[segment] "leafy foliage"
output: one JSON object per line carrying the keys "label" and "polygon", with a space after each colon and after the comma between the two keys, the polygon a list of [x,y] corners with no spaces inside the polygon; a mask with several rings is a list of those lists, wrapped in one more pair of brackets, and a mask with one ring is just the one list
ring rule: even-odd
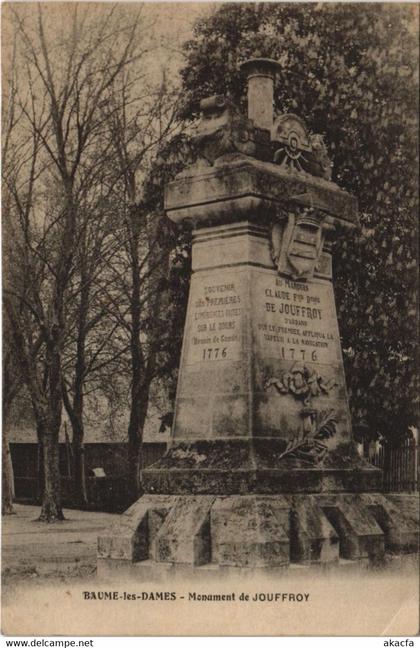
{"label": "leafy foliage", "polygon": [[367,4],[236,3],[224,4],[196,23],[193,37],[185,46],[187,61],[182,73],[185,96],[183,117],[196,118],[201,98],[217,93],[227,94],[245,110],[245,83],[238,70],[240,63],[251,57],[269,57],[280,61],[283,70],[275,89],[275,103],[277,112],[295,112],[305,120],[312,131],[323,134],[334,161],[333,180],[359,198],[360,226],[355,235],[341,233],[335,245],[335,283],[339,320],[353,420],[356,429],[364,427],[372,438],[382,435],[395,442],[415,422],[418,390],[415,367],[416,294],[417,182],[418,7],[413,5]]}
{"label": "leafy foliage", "polygon": [[[161,289],[165,294],[165,304],[158,316],[161,330],[165,333],[160,336],[156,377],[164,387],[170,404],[174,404],[183,333],[188,299],[189,280],[191,269],[191,234],[187,228],[180,229],[176,227],[165,217],[164,206],[164,187],[169,182],[194,159],[194,149],[187,135],[181,131],[161,146],[158,154],[152,164],[144,184],[144,208],[161,221],[162,244],[170,250],[170,262],[168,276],[162,283]],[[160,326],[156,318],[149,324],[153,327]]]}
{"label": "leafy foliage", "polygon": [[278,457],[278,460],[286,456],[291,456],[315,463],[322,461],[328,450],[324,440],[333,437],[337,431],[337,420],[334,410],[325,411],[307,410],[305,414],[305,418],[310,421],[309,426],[304,426],[288,441],[284,450]]}

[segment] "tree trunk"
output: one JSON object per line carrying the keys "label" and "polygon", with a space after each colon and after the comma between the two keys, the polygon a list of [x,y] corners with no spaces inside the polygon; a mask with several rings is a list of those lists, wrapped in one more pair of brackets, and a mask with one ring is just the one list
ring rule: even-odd
{"label": "tree trunk", "polygon": [[74,386],[74,396],[72,406],[68,402],[71,412],[70,418],[73,430],[74,480],[74,495],[76,505],[85,508],[88,502],[86,483],[84,441],[84,426],[83,422],[84,402],[84,393],[83,395],[86,368],[85,357],[85,351],[87,330],[86,326],[89,307],[89,302],[90,286],[88,273],[86,267],[86,259],[82,253],[81,266],[81,289],[80,302],[78,316],[78,331]]}
{"label": "tree trunk", "polygon": [[87,308],[88,304],[86,294],[82,300],[79,326],[79,334],[77,346],[77,357],[75,371],[75,388],[71,420],[73,435],[74,473],[74,494],[77,506],[85,507],[88,502],[86,484],[84,442],[84,427],[83,420],[84,400],[83,391],[85,375],[85,350],[86,334],[85,332]]}
{"label": "tree trunk", "polygon": [[[7,422],[13,400],[18,391],[17,383],[13,383],[10,375],[7,371],[7,367],[4,365],[3,382],[3,389],[2,402],[3,406],[2,435],[2,515],[14,514],[13,505],[13,500],[15,495],[14,474],[12,462],[8,435]],[[9,378],[9,383],[6,379]]]}
{"label": "tree trunk", "polygon": [[60,348],[59,339],[60,333],[57,326],[55,332],[55,342],[48,350],[48,398],[45,408],[40,417],[40,429],[43,446],[44,483],[41,513],[38,520],[51,522],[64,519],[61,502],[61,485],[59,455],[59,432],[61,425],[62,402]]}
{"label": "tree trunk", "polygon": [[46,428],[46,432],[43,436],[43,455],[44,477],[44,482],[41,513],[39,519],[41,521],[52,522],[64,519],[61,502],[61,489],[59,463],[59,454],[58,433],[52,432]]}
{"label": "tree trunk", "polygon": [[72,462],[73,468],[73,491],[74,503],[78,506],[84,507],[88,504],[86,481],[84,438],[83,411],[83,382],[75,380],[75,394],[72,402],[71,402],[65,385],[63,384],[62,394],[65,407],[70,419],[73,434],[72,439],[72,454],[73,458]]}
{"label": "tree trunk", "polygon": [[129,448],[128,457],[129,463],[130,495],[134,502],[141,494],[141,484],[140,473],[142,466],[143,452],[142,454],[143,442],[143,431],[147,414],[149,398],[148,395],[150,385],[138,384],[138,397],[133,399],[130,416],[129,433]]}
{"label": "tree trunk", "polygon": [[9,515],[14,513],[13,507],[14,485],[14,481],[13,468],[11,460],[10,449],[6,429],[7,428],[3,427],[2,442],[2,515]]}
{"label": "tree trunk", "polygon": [[128,445],[128,470],[129,486],[128,486],[130,502],[136,501],[140,495],[140,480],[141,454],[142,442],[137,425],[130,415],[130,422],[128,430],[128,436],[129,440]]}
{"label": "tree trunk", "polygon": [[41,504],[43,499],[44,485],[45,478],[44,475],[44,463],[43,440],[43,431],[40,425],[37,424],[38,451],[37,472],[37,502]]}
{"label": "tree trunk", "polygon": [[85,450],[83,440],[84,435],[83,426],[77,427],[73,426],[73,440],[72,444],[73,452],[73,464],[74,468],[73,477],[73,485],[75,504],[83,508],[88,504],[86,483],[85,460]]}
{"label": "tree trunk", "polygon": [[142,383],[144,363],[140,339],[141,326],[140,321],[141,308],[140,303],[140,292],[141,288],[140,277],[139,244],[139,220],[136,211],[132,209],[130,213],[130,251],[131,273],[132,282],[130,300],[131,331],[130,336],[131,362],[131,392],[130,415],[128,431],[129,495],[133,502],[140,496],[140,478],[142,437],[143,429],[141,425],[139,406],[142,390]]}
{"label": "tree trunk", "polygon": [[[128,429],[128,453],[129,475],[129,495],[132,502],[138,499],[141,493],[140,472],[142,464],[142,449],[143,431],[144,423],[147,411],[147,405],[144,404],[144,386],[142,382],[141,357],[141,349],[139,339],[132,339],[132,377],[130,417]],[[146,411],[143,410],[146,405]]]}

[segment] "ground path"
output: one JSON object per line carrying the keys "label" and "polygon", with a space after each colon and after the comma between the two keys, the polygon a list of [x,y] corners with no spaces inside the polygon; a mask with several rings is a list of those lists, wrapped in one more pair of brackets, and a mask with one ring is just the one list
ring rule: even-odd
{"label": "ground path", "polygon": [[[323,573],[299,566],[279,576],[267,574],[245,580],[211,581],[199,574],[191,583],[164,579],[110,583],[98,581],[95,574],[97,536],[109,525],[119,521],[120,515],[72,510],[65,510],[67,521],[51,524],[36,522],[40,507],[15,505],[16,515],[3,517],[3,533],[2,632],[9,635],[112,635],[131,634],[138,637],[163,630],[162,619],[165,623],[165,634],[180,634],[179,618],[185,619],[185,634],[217,635],[221,627],[229,628],[230,633],[295,635],[297,614],[300,628],[309,635],[331,635],[333,626],[338,635],[370,635],[411,636],[418,632],[419,623],[418,600],[419,593],[418,570],[414,557],[408,557],[408,563],[396,560],[384,570],[339,570]],[[251,609],[238,607],[240,603],[211,602],[211,611],[204,605],[191,608],[189,601],[181,599],[191,591],[205,594],[248,591],[251,597],[258,593],[287,592],[305,592],[310,594],[310,606],[292,602],[283,605],[255,603]],[[173,591],[177,593],[176,608],[162,607],[162,601],[119,599],[115,601],[85,600],[84,591],[109,590],[125,592]]]}
{"label": "ground path", "polygon": [[50,524],[37,521],[40,511],[40,506],[14,504],[16,515],[2,516],[2,573],[4,581],[43,577],[72,576],[86,576],[94,573],[96,566],[96,549],[97,537],[103,529],[112,524],[121,517],[117,514],[64,509],[65,521]]}

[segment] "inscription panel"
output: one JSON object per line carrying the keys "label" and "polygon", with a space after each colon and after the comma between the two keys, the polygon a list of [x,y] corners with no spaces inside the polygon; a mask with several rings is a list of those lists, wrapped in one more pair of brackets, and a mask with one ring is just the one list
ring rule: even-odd
{"label": "inscription panel", "polygon": [[192,284],[188,314],[186,346],[184,365],[203,365],[208,363],[237,361],[241,359],[242,340],[242,327],[243,309],[245,305],[245,291],[243,279],[239,272],[224,272],[194,275]]}
{"label": "inscription panel", "polygon": [[296,361],[326,365],[336,365],[341,362],[340,343],[336,318],[333,292],[331,283],[305,282],[298,282],[270,273],[258,273],[253,285],[254,337],[260,356],[274,358],[286,361]]}

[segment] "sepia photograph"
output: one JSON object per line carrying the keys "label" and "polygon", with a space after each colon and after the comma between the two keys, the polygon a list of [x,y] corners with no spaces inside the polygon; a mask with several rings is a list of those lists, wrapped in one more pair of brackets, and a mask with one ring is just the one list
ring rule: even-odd
{"label": "sepia photograph", "polygon": [[419,632],[419,389],[418,356],[419,9],[418,3],[282,2],[40,2],[2,3],[2,493],[1,632],[7,636],[285,636],[416,636]]}

